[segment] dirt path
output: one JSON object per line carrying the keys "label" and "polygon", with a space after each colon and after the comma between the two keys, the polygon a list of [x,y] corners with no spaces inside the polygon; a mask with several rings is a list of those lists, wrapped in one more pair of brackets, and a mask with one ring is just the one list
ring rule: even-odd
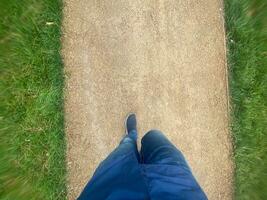
{"label": "dirt path", "polygon": [[101,160],[109,154],[119,142],[123,133],[123,119],[130,110],[138,114],[140,136],[150,129],[155,128],[162,130],[184,153],[188,160],[196,177],[206,192],[210,200],[231,199],[231,181],[232,175],[231,148],[228,130],[227,103],[227,87],[225,57],[225,47],[222,11],[222,3],[218,0],[156,0],[136,1],[126,0],[122,1],[114,0],[65,0],[64,17],[63,55],[67,74],[66,111],[66,128],[68,139],[69,199],[74,199],[80,192]]}

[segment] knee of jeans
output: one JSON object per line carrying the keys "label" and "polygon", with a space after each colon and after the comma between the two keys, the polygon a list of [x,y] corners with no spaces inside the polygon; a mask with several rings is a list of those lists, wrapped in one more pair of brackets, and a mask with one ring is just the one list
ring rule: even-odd
{"label": "knee of jeans", "polygon": [[153,130],[148,131],[144,136],[143,138],[153,135],[157,135],[164,136],[164,135],[161,131],[156,129],[151,129]]}

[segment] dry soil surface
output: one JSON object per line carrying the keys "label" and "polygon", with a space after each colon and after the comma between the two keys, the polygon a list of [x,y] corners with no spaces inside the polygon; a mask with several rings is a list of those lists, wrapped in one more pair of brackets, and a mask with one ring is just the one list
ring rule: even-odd
{"label": "dry soil surface", "polygon": [[69,175],[68,197],[72,200],[79,194],[99,163],[103,159],[117,146],[124,132],[123,121],[128,112],[136,112],[138,117],[138,126],[140,137],[150,129],[160,129],[182,150],[192,168],[194,174],[208,196],[210,200],[226,200],[231,199],[232,189],[232,178],[231,141],[228,129],[228,102],[226,61],[225,52],[225,37],[223,23],[223,6],[220,0],[85,0],[65,0],[64,10],[63,37],[63,55],[66,73],[66,101],[65,105],[66,119],[66,130],[68,142],[67,158]]}

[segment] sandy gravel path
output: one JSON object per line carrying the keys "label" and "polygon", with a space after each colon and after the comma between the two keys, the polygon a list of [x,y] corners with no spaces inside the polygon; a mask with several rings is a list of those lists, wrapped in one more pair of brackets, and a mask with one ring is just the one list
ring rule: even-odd
{"label": "sandy gravel path", "polygon": [[222,2],[218,0],[122,0],[65,0],[63,31],[63,55],[67,77],[66,82],[66,130],[68,141],[68,149],[67,156],[69,175],[69,199],[74,199],[80,192],[101,160],[105,158],[119,142],[123,133],[123,121],[126,114],[131,111],[137,112],[139,123],[139,132],[141,136],[150,129],[155,128],[162,130],[184,153],[190,164],[196,177],[206,192],[210,200],[231,199],[232,188],[231,183],[232,175],[231,146],[228,128],[228,100],[225,58],[225,49]]}

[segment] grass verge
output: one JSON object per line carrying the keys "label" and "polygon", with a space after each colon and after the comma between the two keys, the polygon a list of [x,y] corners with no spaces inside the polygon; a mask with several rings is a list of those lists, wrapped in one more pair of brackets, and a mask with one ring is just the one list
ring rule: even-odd
{"label": "grass verge", "polygon": [[267,28],[267,2],[264,0],[225,0],[225,10],[228,51],[228,57],[229,75],[232,111],[232,131],[234,136],[235,146],[235,151],[234,151],[236,167],[235,172],[235,199],[240,200],[262,200],[266,199],[267,181]]}
{"label": "grass verge", "polygon": [[21,200],[28,199],[61,200],[66,198],[65,176],[66,172],[65,165],[65,150],[64,131],[63,108],[63,67],[60,55],[60,37],[61,15],[62,5],[61,0],[12,0],[0,0],[0,7],[1,8],[0,15],[1,20],[0,27],[0,59],[1,79],[0,90],[1,94],[0,141],[0,200]]}

